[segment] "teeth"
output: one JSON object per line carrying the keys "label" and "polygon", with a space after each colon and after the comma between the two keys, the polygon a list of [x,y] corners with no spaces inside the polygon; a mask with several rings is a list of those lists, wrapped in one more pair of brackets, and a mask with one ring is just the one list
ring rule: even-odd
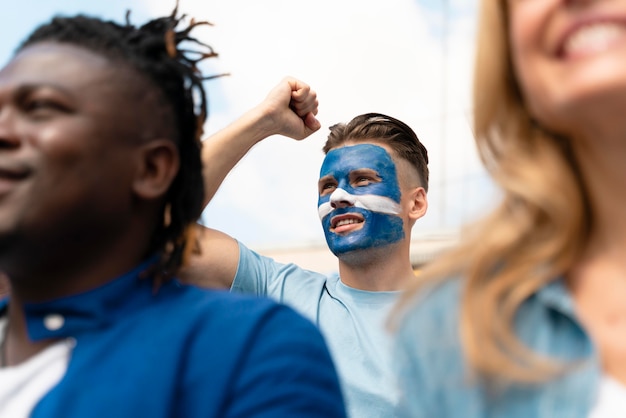
{"label": "teeth", "polygon": [[593,52],[602,50],[609,46],[614,40],[622,36],[624,31],[624,27],[615,23],[611,23],[605,22],[581,27],[569,36],[564,46],[564,52],[567,54],[586,52]]}
{"label": "teeth", "polygon": [[359,223],[361,222],[355,219],[345,219],[338,221],[337,224],[336,223],[335,228],[345,225]]}

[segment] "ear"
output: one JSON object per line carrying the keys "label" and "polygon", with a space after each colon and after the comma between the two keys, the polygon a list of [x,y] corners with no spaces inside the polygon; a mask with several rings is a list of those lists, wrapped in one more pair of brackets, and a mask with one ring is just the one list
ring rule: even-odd
{"label": "ear", "polygon": [[165,195],[179,170],[180,163],[178,151],[176,146],[170,139],[154,139],[140,146],[138,153],[139,162],[133,183],[133,190],[136,196],[142,199],[149,200],[160,198]]}
{"label": "ear", "polygon": [[422,187],[417,187],[410,190],[411,196],[408,204],[410,205],[408,213],[409,218],[412,224],[420,218],[425,215],[428,207],[427,195],[425,189]]}

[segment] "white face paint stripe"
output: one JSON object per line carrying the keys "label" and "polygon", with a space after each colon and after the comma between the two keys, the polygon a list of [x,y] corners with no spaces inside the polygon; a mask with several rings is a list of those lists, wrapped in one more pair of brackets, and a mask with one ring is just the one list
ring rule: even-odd
{"label": "white face paint stripe", "polygon": [[341,188],[336,188],[338,189],[334,190],[332,194],[330,195],[329,202],[346,202],[352,205],[356,204],[356,198],[352,195],[343,189]]}
{"label": "white face paint stripe", "polygon": [[[348,193],[342,189],[337,189],[331,196],[330,201],[319,205],[318,212],[321,220],[335,209],[331,206],[331,201],[345,201],[350,203],[354,206],[375,212],[396,215],[400,213],[400,205],[390,198],[382,196],[369,194],[365,195],[353,195]],[[341,197],[341,199],[333,199],[334,194],[338,192],[337,197]]]}
{"label": "white face paint stripe", "polygon": [[318,206],[318,211],[320,219],[322,219],[330,213],[331,213],[333,209],[330,203],[326,202]]}
{"label": "white face paint stripe", "polygon": [[383,213],[387,214],[396,215],[400,213],[400,206],[397,202],[390,198],[382,196],[376,195],[359,195],[356,202],[355,206],[359,207],[375,212]]}

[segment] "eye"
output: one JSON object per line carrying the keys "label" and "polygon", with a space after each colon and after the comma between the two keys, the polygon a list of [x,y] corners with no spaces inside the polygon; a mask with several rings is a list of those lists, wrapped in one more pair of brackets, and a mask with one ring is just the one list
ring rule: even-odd
{"label": "eye", "polygon": [[359,169],[351,172],[350,175],[350,185],[355,188],[366,187],[374,183],[378,183],[382,180],[378,174],[375,170],[367,169]]}
{"label": "eye", "polygon": [[62,105],[52,100],[46,99],[36,99],[30,101],[26,103],[25,107],[27,111],[37,111],[42,109],[59,110],[63,110],[64,108]]}
{"label": "eye", "polygon": [[354,184],[357,187],[361,187],[366,186],[373,182],[375,180],[370,177],[364,176],[360,176],[356,178]]}
{"label": "eye", "polygon": [[68,107],[58,100],[47,98],[34,98],[29,100],[25,100],[22,104],[22,107],[25,113],[36,119],[44,119],[60,113],[68,113],[69,111]]}
{"label": "eye", "polygon": [[329,182],[320,183],[319,190],[320,195],[326,195],[330,193],[336,189],[338,183],[329,181]]}

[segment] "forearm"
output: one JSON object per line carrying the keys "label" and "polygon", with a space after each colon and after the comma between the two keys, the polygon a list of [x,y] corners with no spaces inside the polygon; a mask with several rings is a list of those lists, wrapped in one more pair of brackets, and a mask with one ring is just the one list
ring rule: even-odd
{"label": "forearm", "polygon": [[274,125],[264,110],[260,107],[255,107],[231,124],[203,141],[202,157],[203,163],[203,177],[205,184],[205,205],[209,203],[227,175],[241,159],[254,145],[267,137],[277,133]]}

